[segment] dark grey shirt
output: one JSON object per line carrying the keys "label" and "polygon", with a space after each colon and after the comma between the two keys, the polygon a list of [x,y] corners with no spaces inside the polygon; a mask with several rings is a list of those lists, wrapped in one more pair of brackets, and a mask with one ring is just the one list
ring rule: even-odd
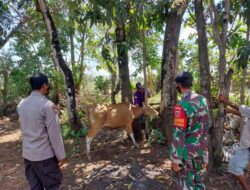
{"label": "dark grey shirt", "polygon": [[54,104],[50,101],[38,91],[33,91],[29,96],[21,101],[18,106],[17,110],[19,114],[19,118],[22,136],[23,153],[23,157],[31,161],[41,161],[50,158],[54,156],[59,160],[65,158],[65,152],[61,134],[58,116],[58,114],[54,111],[53,106]]}

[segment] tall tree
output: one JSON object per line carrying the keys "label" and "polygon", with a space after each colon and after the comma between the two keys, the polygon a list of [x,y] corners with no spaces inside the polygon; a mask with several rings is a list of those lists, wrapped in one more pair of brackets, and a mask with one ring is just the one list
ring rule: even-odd
{"label": "tall tree", "polygon": [[76,83],[75,87],[76,91],[80,91],[81,84],[83,80],[84,70],[85,72],[86,66],[84,63],[85,51],[86,44],[85,46],[86,42],[86,36],[85,29],[84,31],[81,35],[81,39],[80,54],[79,63],[80,61],[79,65],[80,64],[78,69],[79,75],[78,73],[78,78],[76,79]]}
{"label": "tall tree", "polygon": [[116,36],[117,52],[118,60],[119,76],[121,88],[121,101],[123,102],[127,101],[132,103],[132,91],[130,83],[129,72],[128,53],[128,46],[126,40],[126,36],[125,25],[123,21],[119,20],[118,20],[116,24]]}
{"label": "tall tree", "polygon": [[[227,96],[228,96],[226,87],[226,83],[228,79],[225,72],[226,72],[226,51],[227,39],[228,27],[230,11],[230,0],[223,0],[224,5],[222,15],[219,15],[219,13],[215,4],[214,0],[211,0],[209,8],[211,23],[213,31],[213,36],[219,50],[219,65],[218,69],[219,75],[219,89],[221,94]],[[223,103],[219,103],[219,106],[218,119],[213,131],[213,138],[214,160],[214,166],[216,167],[220,167],[222,163],[222,156],[223,158],[222,147],[223,130],[224,120],[224,107]]]}
{"label": "tall tree", "polygon": [[[112,104],[116,104],[116,100],[115,98],[116,94],[120,91],[120,85],[118,81],[117,83],[117,66],[116,61],[117,57],[116,50],[116,46],[115,46],[112,38],[109,32],[109,28],[105,33],[105,37],[101,40],[103,41],[102,48],[102,56],[105,60],[106,64],[108,70],[111,75],[111,102]],[[113,55],[112,53],[113,51]]]}
{"label": "tall tree", "polygon": [[66,87],[66,95],[67,97],[66,104],[69,120],[70,126],[75,130],[77,130],[81,128],[81,123],[77,116],[76,109],[75,94],[74,83],[72,73],[65,62],[62,55],[56,27],[53,20],[45,1],[46,0],[36,0],[37,10],[39,12],[42,14],[45,24],[46,24],[50,39],[52,51],[53,58],[56,63],[63,73]]}
{"label": "tall tree", "polygon": [[[206,22],[204,14],[203,2],[205,2],[202,0],[195,0],[194,4],[195,6],[195,13],[196,25],[198,37],[198,55],[200,71],[200,78],[201,94],[205,96],[208,101],[208,104],[210,112],[210,125],[213,125],[213,116],[211,100],[211,85],[210,72],[210,68],[208,54],[208,46],[207,48],[208,42],[206,32]],[[209,136],[209,151],[210,155],[209,160],[210,166],[212,169],[213,161],[213,154],[211,141]]]}
{"label": "tall tree", "polygon": [[121,98],[122,102],[127,101],[132,103],[132,92],[130,82],[129,72],[128,55],[128,51],[129,47],[127,41],[126,27],[129,19],[130,2],[121,0],[115,1],[110,1],[106,2],[106,1],[91,0],[90,3],[93,11],[89,14],[91,19],[93,23],[101,22],[110,26],[110,27],[115,26],[115,38],[116,38],[115,42],[117,49],[117,61],[119,73],[119,77],[121,93]]}
{"label": "tall tree", "polygon": [[166,5],[166,23],[164,39],[163,50],[162,64],[161,69],[162,82],[161,105],[161,127],[164,134],[167,138],[168,142],[172,142],[173,120],[173,108],[176,103],[176,92],[175,85],[173,85],[173,81],[174,81],[177,70],[177,62],[178,46],[180,30],[184,13],[186,9],[188,1],[171,1],[171,3]]}

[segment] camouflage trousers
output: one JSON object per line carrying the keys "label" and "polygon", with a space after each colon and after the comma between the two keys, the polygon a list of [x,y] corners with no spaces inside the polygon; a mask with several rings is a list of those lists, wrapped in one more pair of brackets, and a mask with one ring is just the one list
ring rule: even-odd
{"label": "camouflage trousers", "polygon": [[176,186],[176,190],[205,190],[205,186],[204,179],[203,179],[201,171],[202,167],[202,160],[200,159],[194,159],[183,163],[182,168],[177,174],[177,178],[176,182],[177,182]]}

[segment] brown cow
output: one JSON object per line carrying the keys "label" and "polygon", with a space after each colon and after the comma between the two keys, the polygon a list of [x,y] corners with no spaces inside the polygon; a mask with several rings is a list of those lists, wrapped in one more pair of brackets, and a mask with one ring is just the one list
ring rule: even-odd
{"label": "brown cow", "polygon": [[132,129],[132,123],[134,118],[138,118],[139,117],[144,113],[145,115],[154,116],[158,115],[158,112],[151,107],[147,105],[144,107],[137,107],[129,103],[121,103],[117,104],[108,106],[99,104],[95,106],[93,106],[89,108],[89,112],[90,128],[86,137],[86,144],[88,160],[90,160],[91,159],[90,154],[90,145],[92,141],[101,128],[118,128],[125,127],[133,141],[134,145],[137,147],[139,147],[134,138],[134,135]]}

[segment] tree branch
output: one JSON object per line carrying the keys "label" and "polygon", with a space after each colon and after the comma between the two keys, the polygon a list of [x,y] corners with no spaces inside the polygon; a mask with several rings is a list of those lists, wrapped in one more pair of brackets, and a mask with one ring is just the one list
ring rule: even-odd
{"label": "tree branch", "polygon": [[222,39],[223,43],[226,43],[227,39],[228,23],[230,11],[230,0],[225,0],[225,10],[223,18],[223,24],[222,31],[221,36],[222,34]]}
{"label": "tree branch", "polygon": [[4,46],[9,40],[14,34],[15,36],[15,34],[24,24],[28,22],[30,18],[26,16],[25,15],[15,28],[12,29],[5,39],[1,40],[0,41],[0,49],[4,47]]}
{"label": "tree branch", "polygon": [[211,20],[211,23],[213,31],[213,35],[215,40],[219,47],[220,46],[221,46],[222,43],[221,42],[219,29],[218,22],[218,15],[217,10],[215,5],[214,0],[211,0],[210,4],[208,8]]}

